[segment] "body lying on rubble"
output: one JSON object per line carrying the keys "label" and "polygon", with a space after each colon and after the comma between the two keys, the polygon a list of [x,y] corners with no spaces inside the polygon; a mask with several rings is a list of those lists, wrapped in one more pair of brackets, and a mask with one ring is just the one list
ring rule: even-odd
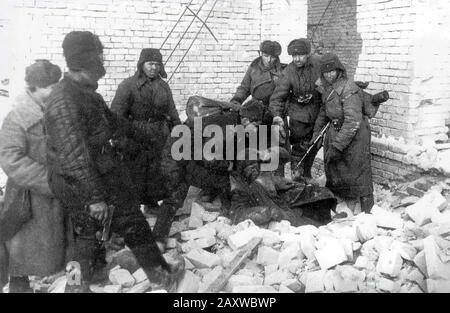
{"label": "body lying on rubble", "polygon": [[310,225],[319,226],[331,222],[331,216],[330,211],[336,208],[337,200],[329,189],[317,186],[289,180],[283,177],[274,175],[272,172],[264,172],[260,170],[260,161],[244,160],[246,161],[237,161],[236,170],[230,175],[231,191],[232,196],[231,201],[231,208],[229,212],[229,216],[233,223],[236,224],[248,219],[252,220],[255,224],[261,226],[266,225],[273,221],[288,220],[293,226]]}

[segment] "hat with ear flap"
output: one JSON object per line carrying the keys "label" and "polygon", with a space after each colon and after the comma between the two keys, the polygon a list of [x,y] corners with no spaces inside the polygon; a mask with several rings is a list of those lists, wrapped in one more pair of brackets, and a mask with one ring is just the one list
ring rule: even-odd
{"label": "hat with ear flap", "polygon": [[332,53],[326,53],[321,57],[320,64],[320,70],[322,74],[328,72],[336,70],[340,70],[344,72],[345,72],[345,68],[341,62],[340,61],[337,55]]}
{"label": "hat with ear flap", "polygon": [[142,67],[145,62],[157,62],[161,65],[160,76],[163,78],[167,78],[167,74],[165,71],[162,56],[159,49],[151,48],[146,48],[141,51],[140,56],[137,67],[139,72],[142,72]]}

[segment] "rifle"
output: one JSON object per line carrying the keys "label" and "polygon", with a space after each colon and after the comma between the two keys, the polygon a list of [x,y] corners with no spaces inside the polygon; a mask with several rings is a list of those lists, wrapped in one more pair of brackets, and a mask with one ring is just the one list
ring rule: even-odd
{"label": "rifle", "polygon": [[308,149],[307,151],[302,158],[298,163],[295,168],[296,169],[298,169],[305,159],[311,152],[315,146],[322,138],[323,137],[330,126],[331,125],[331,121],[330,121],[323,127],[318,136],[313,143]]}

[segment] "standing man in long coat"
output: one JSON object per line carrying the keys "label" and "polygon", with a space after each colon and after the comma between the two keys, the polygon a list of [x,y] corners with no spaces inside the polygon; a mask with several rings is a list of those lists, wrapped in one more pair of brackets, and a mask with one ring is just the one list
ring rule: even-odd
{"label": "standing man in long coat", "polygon": [[174,126],[180,124],[179,116],[175,106],[170,87],[162,78],[167,77],[162,60],[162,55],[158,49],[147,48],[141,51],[136,73],[122,82],[119,86],[111,105],[112,111],[132,122],[134,128],[140,129],[145,136],[141,144],[131,139],[127,146],[125,156],[126,162],[131,172],[132,179],[141,203],[146,205],[150,208],[157,208],[157,202],[167,197],[170,191],[163,189],[161,167],[161,156],[164,145]]}
{"label": "standing man in long coat", "polygon": [[96,92],[98,81],[106,73],[103,63],[103,45],[97,36],[87,31],[74,31],[66,35],[62,45],[69,72],[65,74],[64,79],[57,84],[47,101],[45,113],[45,128],[47,132],[47,153],[49,172],[49,184],[52,191],[71,216],[75,232],[75,260],[80,264],[83,280],[82,291],[85,291],[92,276],[99,255],[98,234],[101,234],[107,221],[111,220],[110,231],[118,234],[131,250],[150,281],[168,289],[173,287],[182,267],[172,268],[163,258],[144,215],[140,212],[138,199],[133,190],[128,170],[121,161],[120,157],[111,143],[119,140],[124,136],[135,138],[142,135],[125,120],[112,113],[108,108],[101,95]]}
{"label": "standing man in long coat", "polygon": [[[293,61],[284,69],[282,77],[280,78],[272,95],[270,101],[269,109],[274,117],[272,122],[286,128],[286,116],[290,117],[288,130],[290,134],[289,139],[292,146],[292,155],[301,158],[307,150],[309,141],[312,138],[314,125],[320,108],[321,100],[320,94],[316,89],[316,82],[320,76],[319,64],[317,56],[311,56],[311,43],[306,39],[294,39],[288,46],[288,54],[292,56]],[[306,178],[311,178],[311,169],[318,149],[314,149],[311,153],[305,160],[303,168],[303,176]]]}
{"label": "standing man in long coat", "polygon": [[321,80],[324,90],[322,96],[324,104],[321,109],[314,128],[314,133],[312,141],[318,136],[321,129],[330,121],[332,125],[327,131],[324,142],[325,170],[327,181],[326,186],[332,190],[337,196],[347,199],[355,199],[360,200],[362,212],[369,213],[374,204],[370,146],[371,142],[371,133],[368,117],[364,115],[363,106],[360,90],[352,80],[348,79],[346,70],[336,55],[329,53],[322,56],[321,67]]}

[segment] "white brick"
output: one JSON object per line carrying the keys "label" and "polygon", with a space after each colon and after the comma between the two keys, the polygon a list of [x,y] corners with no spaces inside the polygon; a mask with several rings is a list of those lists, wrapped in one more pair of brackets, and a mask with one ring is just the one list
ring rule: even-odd
{"label": "white brick", "polygon": [[127,270],[123,269],[114,269],[116,270],[111,270],[109,274],[109,278],[112,283],[116,285],[120,285],[125,288],[129,288],[131,287],[135,284],[135,280],[133,277]]}
{"label": "white brick", "polygon": [[269,247],[263,246],[262,246],[258,248],[257,261],[257,263],[265,266],[278,264],[278,260],[281,253]]}
{"label": "white brick", "polygon": [[203,268],[211,268],[221,263],[221,259],[216,255],[212,253],[206,251],[202,249],[197,249],[190,251],[186,256],[186,258],[190,260],[192,264],[198,268],[202,269]]}
{"label": "white brick", "polygon": [[401,268],[403,264],[403,261],[399,252],[397,251],[385,251],[381,254],[377,264],[377,271],[380,273],[388,275],[392,277],[397,277],[400,273]]}

